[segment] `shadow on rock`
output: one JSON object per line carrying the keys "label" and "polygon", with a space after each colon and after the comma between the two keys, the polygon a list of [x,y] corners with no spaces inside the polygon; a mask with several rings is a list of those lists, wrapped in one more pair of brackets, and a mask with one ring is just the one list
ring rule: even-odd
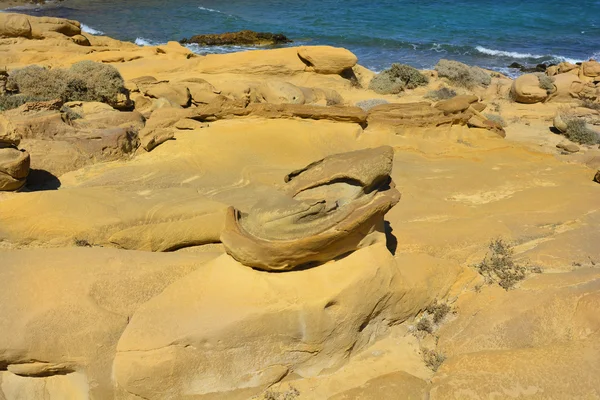
{"label": "shadow on rock", "polygon": [[398,244],[398,240],[397,239],[393,233],[392,234],[393,230],[389,221],[384,221],[385,226],[384,230],[386,237],[386,246],[392,255],[395,255]]}
{"label": "shadow on rock", "polygon": [[61,185],[60,180],[56,176],[49,172],[45,170],[39,169],[31,169],[29,175],[27,179],[27,183],[23,191],[39,191],[54,190],[58,189]]}

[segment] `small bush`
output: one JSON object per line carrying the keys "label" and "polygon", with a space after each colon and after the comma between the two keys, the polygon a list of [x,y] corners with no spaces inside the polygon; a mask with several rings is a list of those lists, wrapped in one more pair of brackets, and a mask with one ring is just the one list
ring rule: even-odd
{"label": "small bush", "polygon": [[437,324],[442,321],[451,310],[451,308],[448,304],[444,303],[438,303],[436,299],[431,305],[427,307],[426,311],[433,317],[433,322]]}
{"label": "small bush", "polygon": [[28,102],[42,101],[43,99],[37,97],[17,94],[18,95],[6,95],[0,96],[0,111],[4,111],[20,107],[22,105]]}
{"label": "small bush", "polygon": [[496,123],[503,127],[507,127],[507,123],[504,118],[499,115],[486,113],[484,115],[487,119]]}
{"label": "small bush", "polygon": [[113,104],[117,102],[118,94],[124,92],[124,81],[119,72],[112,66],[91,61],[83,61],[73,65],[70,69],[47,69],[34,65],[13,71],[9,74],[7,85],[8,90],[17,91],[23,95],[36,97],[42,100],[60,99],[64,102],[73,101],[95,101]]}
{"label": "small bush", "polygon": [[426,317],[422,317],[419,321],[416,326],[417,331],[419,331],[426,332],[431,334],[433,331],[433,325],[430,320]]}
{"label": "small bush", "polygon": [[514,250],[510,244],[506,243],[500,238],[492,241],[489,246],[489,250],[483,261],[476,266],[480,273],[485,277],[487,281],[496,282],[507,291],[511,288],[518,282],[525,278],[526,268],[516,263],[513,258]]}
{"label": "small bush", "polygon": [[389,103],[387,100],[383,99],[369,99],[367,100],[363,100],[356,103],[356,106],[359,107],[365,111],[367,111],[376,106],[383,104],[387,104]]}
{"label": "small bush", "polygon": [[79,247],[92,247],[92,246],[87,240],[83,239],[75,239],[74,242],[75,245]]}
{"label": "small bush", "polygon": [[600,143],[600,139],[598,133],[588,128],[585,120],[580,118],[571,118],[565,120],[567,128],[565,135],[568,139],[574,142],[581,144],[586,144],[591,145],[595,144]]}
{"label": "small bush", "polygon": [[435,372],[442,365],[446,358],[443,354],[433,350],[424,349],[423,352],[423,358],[426,366]]}
{"label": "small bush", "polygon": [[446,100],[454,97],[458,94],[453,90],[448,88],[442,88],[437,90],[429,91],[424,97],[435,101]]}
{"label": "small bush", "polygon": [[65,122],[76,120],[82,118],[82,116],[74,111],[70,107],[63,105],[60,110],[63,116],[63,120],[65,120]]}
{"label": "small bush", "polygon": [[395,94],[399,93],[405,89],[413,89],[419,86],[427,85],[429,81],[427,77],[423,75],[415,68],[407,65],[394,63],[390,69],[383,71],[373,78],[370,83],[369,88],[380,94]]}
{"label": "small bush", "polygon": [[544,73],[540,72],[535,74],[538,78],[539,82],[539,87],[545,90],[548,94],[552,93],[555,89],[554,82],[554,77],[549,76]]}
{"label": "small bush", "polygon": [[473,66],[473,67],[467,65],[456,61],[442,59],[436,64],[435,69],[440,77],[445,77],[455,84],[467,88],[471,88],[477,86],[488,86],[491,82],[491,76],[481,68]]}
{"label": "small bush", "polygon": [[301,393],[294,387],[290,386],[290,388],[283,392],[276,392],[269,389],[265,392],[264,396],[264,400],[295,400]]}
{"label": "small bush", "polygon": [[594,102],[588,99],[586,99],[581,101],[581,107],[587,108],[600,111],[600,102]]}

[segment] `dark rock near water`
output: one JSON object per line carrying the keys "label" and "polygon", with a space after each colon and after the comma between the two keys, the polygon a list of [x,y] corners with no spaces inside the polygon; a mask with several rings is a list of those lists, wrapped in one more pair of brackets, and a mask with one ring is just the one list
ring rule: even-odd
{"label": "dark rock near water", "polygon": [[241,45],[273,45],[291,43],[292,41],[282,34],[278,34],[261,32],[257,32],[249,30],[245,30],[243,31],[218,34],[195,35],[188,39],[183,39],[179,42],[183,44],[190,43],[194,43],[205,46]]}
{"label": "dark rock near water", "polygon": [[538,64],[534,67],[528,67],[516,62],[514,62],[507,67],[510,68],[518,69],[522,72],[526,73],[545,72],[548,67],[555,65],[556,64]]}

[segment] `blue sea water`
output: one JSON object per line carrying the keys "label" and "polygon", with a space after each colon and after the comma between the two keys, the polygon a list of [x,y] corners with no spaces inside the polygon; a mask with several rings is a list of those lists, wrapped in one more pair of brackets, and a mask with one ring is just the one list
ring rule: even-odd
{"label": "blue sea water", "polygon": [[[269,32],[283,33],[294,40],[293,45],[311,45],[324,44],[348,48],[359,57],[359,63],[371,69],[382,70],[394,62],[406,63],[419,68],[430,68],[441,58],[455,59],[470,64],[507,72],[506,67],[513,62],[529,65],[545,62],[580,61],[600,57],[600,0],[559,1],[555,0],[312,0],[299,1],[279,0],[143,0],[66,0],[60,3],[22,11],[30,14],[64,17],[81,21],[87,30],[102,32],[109,36],[142,44],[157,44],[205,33],[218,33],[247,29]],[[203,48],[191,46],[198,53],[238,51],[246,48]]]}

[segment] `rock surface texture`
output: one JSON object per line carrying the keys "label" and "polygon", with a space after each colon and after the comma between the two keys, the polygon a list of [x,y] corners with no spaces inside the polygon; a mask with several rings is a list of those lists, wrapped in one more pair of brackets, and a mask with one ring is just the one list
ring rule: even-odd
{"label": "rock surface texture", "polygon": [[[600,150],[595,143],[572,145],[579,135],[600,127],[598,63],[591,61],[579,65],[562,63],[518,82],[527,103],[512,102],[508,95],[516,81],[461,64],[459,71],[475,72],[479,83],[465,86],[451,70],[421,71],[423,85],[405,87],[401,97],[365,89],[376,74],[359,65],[351,51],[325,46],[292,47],[200,56],[175,42],[157,46],[142,46],[81,32],[79,22],[0,13],[0,92],[0,223],[0,400],[228,400],[567,399],[600,399],[600,202]],[[118,98],[103,102],[54,100],[39,101],[7,83],[13,71],[36,65],[58,72],[84,60],[113,65],[121,77]],[[501,286],[493,276],[515,279]]]}
{"label": "rock surface texture", "polygon": [[220,238],[229,254],[244,265],[268,271],[290,270],[314,263],[322,263],[378,241],[385,241],[383,215],[399,201],[400,193],[395,189],[390,177],[393,159],[393,149],[389,146],[329,156],[287,175],[279,196],[262,199],[246,214],[231,207],[227,212],[225,226]]}

